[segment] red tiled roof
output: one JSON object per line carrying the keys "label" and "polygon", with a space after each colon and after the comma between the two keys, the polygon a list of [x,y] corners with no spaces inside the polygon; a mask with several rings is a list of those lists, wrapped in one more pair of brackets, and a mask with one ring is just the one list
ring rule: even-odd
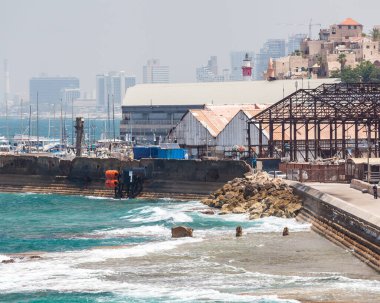
{"label": "red tiled roof", "polygon": [[347,18],[338,25],[354,26],[357,25],[361,25],[361,24],[351,18]]}

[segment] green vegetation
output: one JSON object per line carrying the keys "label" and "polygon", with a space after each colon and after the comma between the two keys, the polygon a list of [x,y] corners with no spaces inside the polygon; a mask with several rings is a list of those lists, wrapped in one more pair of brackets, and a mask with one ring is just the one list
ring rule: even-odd
{"label": "green vegetation", "polygon": [[364,61],[354,68],[350,67],[345,67],[340,71],[335,71],[331,73],[331,77],[336,78],[334,77],[341,78],[342,82],[347,83],[361,82],[366,83],[380,82],[380,68],[377,67],[372,63],[368,61]]}
{"label": "green vegetation", "polygon": [[338,62],[339,62],[341,66],[340,70],[343,71],[345,66],[346,60],[347,62],[346,55],[347,54],[342,53],[340,54],[339,54],[338,58]]}
{"label": "green vegetation", "polygon": [[380,29],[376,28],[373,28],[370,33],[370,35],[373,41],[380,41]]}

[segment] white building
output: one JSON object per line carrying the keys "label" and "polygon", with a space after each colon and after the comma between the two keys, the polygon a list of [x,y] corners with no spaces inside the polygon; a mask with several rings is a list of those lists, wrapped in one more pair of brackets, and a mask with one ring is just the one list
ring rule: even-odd
{"label": "white building", "polygon": [[152,83],[150,84],[159,83],[169,83],[169,66],[161,66],[160,63],[158,59],[152,59],[147,61],[147,65],[143,66],[143,83]]}
{"label": "white building", "polygon": [[112,72],[101,74],[96,76],[96,94],[97,106],[104,108],[108,107],[108,103],[112,104],[114,102],[115,106],[121,107],[120,106],[128,88],[134,86],[136,83],[136,78],[133,76],[126,76],[124,70],[119,72]]}
{"label": "white building", "polygon": [[[198,157],[206,155],[219,157],[232,156],[232,154],[237,148],[241,151],[248,152],[247,120],[257,114],[266,107],[265,105],[253,104],[246,104],[244,105],[230,105],[218,106],[208,105],[203,109],[189,110],[171,131],[166,139],[169,142],[176,142],[182,147],[187,149],[190,157]],[[259,133],[258,128],[254,127],[251,131],[251,144],[258,144],[259,140]],[[267,142],[267,136],[263,136],[263,143]]]}

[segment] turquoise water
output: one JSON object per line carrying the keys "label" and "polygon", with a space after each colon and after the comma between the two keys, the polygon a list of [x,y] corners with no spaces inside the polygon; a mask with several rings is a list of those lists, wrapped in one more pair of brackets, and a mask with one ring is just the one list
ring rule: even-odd
{"label": "turquoise water", "polygon": [[[9,117],[7,121],[4,117],[0,117],[0,136],[7,136],[12,139],[14,135],[23,133],[25,135],[29,135],[29,118],[24,117],[22,121],[19,117]],[[50,120],[45,118],[40,118],[38,124],[39,136],[47,137],[50,135],[51,138],[59,138],[61,127],[60,117],[57,116],[56,119],[51,118]],[[91,132],[91,140],[99,140],[106,131],[107,127],[107,119],[92,119],[88,120],[85,116],[85,133],[87,138],[88,133]],[[73,131],[73,123],[70,116],[63,120],[63,123],[68,142],[71,143],[73,134],[75,138],[75,128]],[[36,117],[32,117],[30,136],[37,136],[37,124]],[[115,119],[115,128],[116,136],[119,136],[120,120]],[[108,136],[112,137],[113,133],[113,121],[110,122],[111,131],[109,131]],[[50,124],[50,133],[49,130],[49,122]]]}
{"label": "turquoise water", "polygon": [[[217,216],[200,213],[207,207],[196,201],[186,202],[167,199],[149,200],[118,200],[102,198],[77,196],[65,196],[50,194],[10,194],[0,193],[0,260],[14,259],[14,263],[0,263],[0,302],[195,302],[257,302],[262,303],[297,302],[289,299],[280,299],[275,292],[284,289],[301,289],[305,284],[309,287],[328,287],[345,288],[375,289],[380,295],[380,284],[375,281],[357,281],[330,274],[326,277],[290,277],[249,271],[230,262],[236,253],[233,241],[226,239],[234,239],[235,226],[241,225],[245,232],[270,234],[274,232],[279,233],[285,225],[293,231],[309,231],[309,225],[301,224],[292,219],[268,218],[250,221],[245,214]],[[184,225],[194,228],[194,238],[171,239],[171,226]],[[228,256],[220,259],[213,257],[214,253]]]}
{"label": "turquoise water", "polygon": [[[47,251],[52,252],[57,251],[78,250],[101,246],[114,246],[147,242],[166,238],[169,230],[175,223],[185,223],[196,230],[200,230],[215,228],[233,229],[236,225],[235,220],[227,221],[215,217],[202,215],[197,212],[182,213],[181,208],[185,205],[191,205],[169,200],[122,200],[77,196],[67,196],[48,194],[0,194],[0,249],[0,253],[17,253],[35,251]],[[136,229],[141,227],[157,229],[158,233],[163,230],[162,237],[153,232],[154,240],[151,233],[137,233],[124,237],[123,228]],[[246,221],[240,223],[244,228],[260,226],[262,222]]]}

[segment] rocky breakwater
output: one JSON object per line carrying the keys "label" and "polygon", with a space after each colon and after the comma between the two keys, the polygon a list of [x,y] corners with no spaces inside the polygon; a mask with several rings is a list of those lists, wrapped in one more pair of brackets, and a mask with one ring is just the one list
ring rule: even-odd
{"label": "rocky breakwater", "polygon": [[259,172],[257,173],[247,173],[244,178],[236,178],[229,182],[219,189],[211,194],[207,199],[202,200],[203,203],[211,207],[220,208],[220,214],[235,213],[250,213],[250,219],[254,219],[271,216],[286,218],[294,218],[302,207],[300,198],[294,194],[292,189],[280,178],[271,178],[266,172]]}

